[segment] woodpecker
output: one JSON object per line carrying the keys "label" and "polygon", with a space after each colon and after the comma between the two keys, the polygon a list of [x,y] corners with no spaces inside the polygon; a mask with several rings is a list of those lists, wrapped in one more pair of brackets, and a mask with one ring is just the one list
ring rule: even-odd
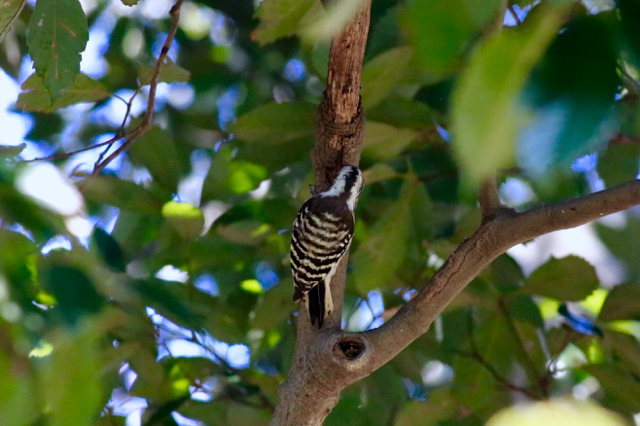
{"label": "woodpecker", "polygon": [[363,186],[363,179],[360,169],[354,166],[344,166],[329,189],[312,197],[303,204],[293,224],[293,234],[291,244],[291,265],[295,290],[292,301],[297,302],[303,299],[313,325],[321,329],[324,319],[333,311],[333,303],[329,284],[340,260],[350,246],[354,231],[354,210]]}

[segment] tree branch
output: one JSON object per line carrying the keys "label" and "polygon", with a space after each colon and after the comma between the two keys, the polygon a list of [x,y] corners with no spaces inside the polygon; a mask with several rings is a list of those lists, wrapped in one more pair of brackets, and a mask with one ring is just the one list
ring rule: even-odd
{"label": "tree branch", "polygon": [[[496,258],[515,245],[553,231],[575,227],[640,204],[640,181],[635,181],[580,198],[541,206],[521,214],[500,204],[496,183],[493,179],[482,186],[480,201],[485,216],[480,228],[456,249],[413,298],[379,328],[357,333],[341,331],[340,326],[346,267],[346,258],[342,261],[331,285],[336,309],[326,322],[326,326],[319,331],[312,328],[304,309],[298,317],[296,347],[292,366],[285,382],[281,385],[272,425],[320,426],[337,403],[341,391],[384,365],[429,329],[432,323],[464,288]],[[360,75],[370,11],[370,0],[365,0],[354,22],[332,42],[327,86],[318,112],[315,145],[311,156],[316,176],[316,191],[324,191],[344,164],[358,165],[364,131],[364,118],[359,95]]]}
{"label": "tree branch", "polygon": [[[316,179],[315,192],[325,191],[344,165],[358,165],[364,137],[364,114],[360,100],[360,90],[362,66],[369,28],[371,0],[364,0],[353,22],[332,40],[329,58],[327,84],[317,112],[315,142],[311,157]],[[297,340],[293,363],[286,380],[280,387],[279,396],[272,425],[321,425],[338,401],[340,391],[345,386],[336,386],[335,377],[321,375],[324,370],[316,370],[313,363],[319,354],[330,347],[330,338],[340,331],[348,254],[342,258],[330,284],[334,307],[333,313],[326,318],[324,328],[319,332],[312,328],[306,310],[302,308],[297,323]]]}
{"label": "tree branch", "polygon": [[493,174],[484,181],[481,186],[478,195],[479,202],[482,214],[482,222],[484,223],[491,220],[501,213],[504,210],[512,210],[509,208],[504,206],[501,202],[499,196],[499,191],[495,174]]}
{"label": "tree branch", "polygon": [[364,136],[364,114],[360,100],[360,90],[362,66],[368,33],[371,0],[363,0],[361,8],[354,21],[332,40],[329,58],[327,84],[317,113],[315,144],[311,156],[316,178],[316,190],[320,192],[326,190],[344,164],[358,165]]}
{"label": "tree branch", "polygon": [[[91,176],[96,176],[112,161],[119,155],[130,147],[134,142],[151,128],[151,123],[153,118],[155,105],[156,91],[159,80],[161,70],[174,39],[179,24],[181,6],[184,0],[176,0],[169,13],[172,18],[172,22],[163,46],[156,63],[151,79],[146,112],[140,125],[122,137],[122,139],[127,139],[124,143],[104,160],[102,160],[103,153],[95,165]],[[131,107],[132,97],[127,105],[127,112]]]}
{"label": "tree branch", "polygon": [[608,215],[628,209],[640,203],[640,181],[634,181],[579,198],[541,206],[522,213],[516,213],[511,210],[504,210],[492,220],[485,223],[470,237],[462,243],[430,279],[418,294],[399,310],[397,314],[379,328],[350,336],[372,352],[366,356],[370,359],[366,366],[352,370],[352,374],[364,377],[390,360],[414,340],[427,331],[434,320],[464,288],[473,279],[497,257],[516,245],[534,238],[554,231],[576,227]]}
{"label": "tree branch", "polygon": [[[576,227],[608,215],[625,210],[640,204],[640,181],[633,181],[618,186],[579,198],[541,206],[522,213],[507,209],[501,210],[497,216],[481,225],[479,229],[459,246],[419,292],[388,321],[379,328],[358,333],[345,332],[335,329],[326,329],[301,343],[307,350],[302,354],[297,351],[292,370],[281,390],[280,398],[299,399],[310,412],[309,404],[316,404],[320,401],[332,399],[320,407],[328,414],[339,392],[347,386],[367,376],[388,362],[412,342],[426,332],[432,323],[461,291],[486,267],[497,257],[513,246],[550,232]],[[281,418],[273,424],[321,425],[317,412],[309,417],[314,421],[297,423],[298,417]],[[280,404],[275,408],[277,416]]]}

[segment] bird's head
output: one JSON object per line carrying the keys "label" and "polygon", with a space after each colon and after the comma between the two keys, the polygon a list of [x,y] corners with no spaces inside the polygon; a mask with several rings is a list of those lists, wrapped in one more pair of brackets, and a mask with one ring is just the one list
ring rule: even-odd
{"label": "bird's head", "polygon": [[329,189],[321,194],[321,196],[330,196],[344,198],[348,206],[349,210],[354,211],[357,202],[364,185],[362,174],[359,168],[354,166],[349,165],[343,167]]}

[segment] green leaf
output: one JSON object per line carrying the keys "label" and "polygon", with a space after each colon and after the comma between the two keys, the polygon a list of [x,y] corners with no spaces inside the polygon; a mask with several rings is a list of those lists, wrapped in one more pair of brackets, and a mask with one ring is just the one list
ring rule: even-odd
{"label": "green leaf", "polygon": [[160,239],[160,235],[163,230],[164,219],[158,210],[150,214],[148,213],[122,209],[119,213],[117,222],[111,234],[123,249],[124,253],[136,253],[153,241]]}
{"label": "green leaf", "polygon": [[108,233],[103,229],[97,226],[96,226],[92,234],[92,242],[94,242],[98,251],[101,255],[106,264],[116,271],[124,272],[126,268],[126,262],[123,251],[117,241]]}
{"label": "green leaf", "polygon": [[21,426],[33,423],[39,411],[34,396],[34,378],[26,356],[18,353],[13,342],[18,343],[19,341],[16,335],[11,336],[12,332],[5,322],[0,328],[0,335],[5,341],[3,350],[0,350],[0,374],[3,378],[0,382],[0,411],[3,415],[0,419],[0,426]]}
{"label": "green leaf", "polygon": [[[413,229],[412,216],[412,210],[418,193],[425,189],[414,175],[408,175],[402,187],[400,198],[380,217],[371,230],[369,236],[358,248],[352,257],[353,273],[353,279],[358,289],[363,295],[372,290],[386,286],[403,261],[409,244],[409,237]],[[419,214],[424,218],[424,210]]]}
{"label": "green leaf", "polygon": [[246,160],[265,166],[270,173],[279,171],[307,157],[313,143],[315,127],[316,105],[305,102],[291,102],[276,104],[265,104],[240,117],[235,123],[229,126],[236,138],[245,143],[239,143],[237,158]]}
{"label": "green leaf", "polygon": [[266,170],[262,165],[243,161],[232,161],[229,165],[228,185],[232,193],[241,194],[257,189],[262,181],[266,180],[268,177]]}
{"label": "green leaf", "polygon": [[203,232],[205,221],[203,212],[199,209],[191,204],[186,202],[179,202],[171,201],[163,206],[162,213],[165,218],[180,234],[184,239],[190,241],[198,237]]}
{"label": "green leaf", "polygon": [[535,294],[544,296],[562,301],[577,301],[585,299],[598,287],[599,283],[594,267],[585,260],[576,256],[568,256],[560,259],[552,258],[533,272],[522,288],[522,291],[529,294]]}
{"label": "green leaf", "polygon": [[18,17],[23,8],[26,3],[26,0],[4,0],[0,5],[0,44],[4,39],[5,37],[11,29],[11,25],[14,20]]}
{"label": "green leaf", "polygon": [[319,41],[324,42],[332,40],[335,36],[339,35],[353,20],[357,13],[362,8],[363,0],[344,0],[339,2],[325,3],[325,9],[326,13],[321,14],[317,14],[307,17],[308,25],[304,25],[300,34],[301,38],[308,44],[313,44]]}
{"label": "green leaf", "polygon": [[491,283],[497,287],[501,294],[509,294],[519,289],[524,281],[524,276],[521,267],[513,258],[506,254],[504,254],[495,259],[490,265],[487,272],[491,275]]}
{"label": "green leaf", "polygon": [[508,300],[507,307],[512,318],[518,320],[527,321],[539,329],[544,329],[544,323],[539,308],[529,295],[519,294]]}
{"label": "green leaf", "polygon": [[637,253],[640,253],[640,220],[631,215],[626,215],[626,225],[621,229],[611,228],[596,222],[595,226],[598,236],[612,254],[619,260],[623,262],[630,277],[636,279],[640,277],[640,264]]}
{"label": "green leaf", "polygon": [[209,169],[204,181],[201,196],[201,203],[212,200],[224,200],[232,194],[227,183],[230,170],[229,164],[232,160],[232,151],[223,146],[218,152],[214,153]]}
{"label": "green leaf", "polygon": [[532,174],[550,179],[549,171],[554,164],[567,168],[578,156],[591,153],[607,143],[617,130],[618,125],[615,121],[614,100],[621,82],[618,73],[617,51],[615,47],[615,38],[605,14],[590,15],[571,21],[556,38],[532,74],[523,100],[531,110],[531,119],[521,132],[518,144],[518,157],[522,166]]}
{"label": "green leaf", "polygon": [[367,122],[365,133],[363,155],[375,158],[387,159],[395,157],[412,142],[417,139],[417,132],[409,129],[399,128],[383,123]]}
{"label": "green leaf", "polygon": [[252,38],[257,41],[262,45],[272,42],[280,38],[292,35],[297,32],[302,21],[306,21],[305,15],[312,16],[318,16],[323,13],[321,3],[317,0],[266,0],[261,3],[257,10],[256,14],[261,24],[252,34]]}
{"label": "green leaf", "polygon": [[466,185],[476,186],[488,175],[494,172],[499,167],[508,167],[514,163],[514,138],[525,117],[524,112],[517,99],[530,71],[553,39],[563,21],[563,12],[567,7],[549,7],[534,27],[518,33],[504,32],[491,38],[472,55],[469,66],[460,79],[454,91],[452,116],[454,128],[454,149],[463,171],[463,175]]}
{"label": "green leaf", "polygon": [[57,301],[58,307],[61,311],[63,318],[70,324],[75,324],[80,317],[87,314],[99,312],[103,305],[104,301],[103,297],[97,292],[93,284],[83,271],[71,266],[56,265],[54,260],[44,265],[40,274],[43,280],[48,286]]}
{"label": "green leaf", "polygon": [[605,398],[603,402],[608,406],[616,410],[628,414],[632,414],[640,412],[640,398],[637,397],[640,395],[640,383],[618,365],[610,364],[598,364],[581,367],[581,369],[594,376],[599,382],[605,394]]}
{"label": "green leaf", "polygon": [[[312,141],[314,136],[316,111],[317,107],[313,104],[305,102],[288,102],[286,103],[273,103],[263,105],[238,118],[236,122],[230,126],[230,130],[239,139],[246,142],[274,145],[280,145],[295,141],[306,140]],[[273,145],[269,149],[277,149]]]}
{"label": "green leaf", "polygon": [[607,329],[604,329],[604,338],[603,345],[609,348],[620,363],[632,372],[636,377],[640,377],[640,344],[635,337],[625,333],[622,333]]}
{"label": "green leaf", "polygon": [[606,187],[610,187],[630,181],[635,180],[639,170],[640,158],[640,146],[636,144],[631,144],[615,145],[611,144],[604,153],[599,155],[597,165],[597,171],[599,175],[605,183]]}
{"label": "green leaf", "polygon": [[202,323],[202,318],[194,313],[185,303],[188,299],[185,292],[187,286],[183,283],[166,281],[154,278],[146,280],[138,280],[131,284],[131,289],[141,296],[144,305],[149,306],[168,319],[180,325],[194,329],[198,328]]}
{"label": "green leaf", "polygon": [[263,330],[276,329],[288,320],[291,314],[296,308],[297,305],[292,301],[292,280],[288,278],[267,291],[257,304],[254,310],[254,314],[251,319],[251,329],[259,329]]}
{"label": "green leaf", "polygon": [[610,290],[608,295],[603,304],[598,317],[598,321],[627,320],[625,319],[640,320],[640,305],[638,302],[640,299],[640,284],[634,283],[625,283],[616,286]]}
{"label": "green leaf", "polygon": [[211,376],[226,370],[223,366],[214,362],[212,359],[205,357],[165,357],[162,361],[167,367],[179,369],[182,376],[194,379],[206,379]]}
{"label": "green leaf", "polygon": [[399,174],[392,168],[388,165],[383,163],[375,163],[372,167],[368,169],[363,172],[364,176],[364,180],[367,185],[399,177]]}
{"label": "green leaf", "polygon": [[236,402],[231,402],[228,406],[227,419],[228,425],[240,425],[263,426],[269,425],[271,417],[267,411],[258,409],[257,408]]}
{"label": "green leaf", "polygon": [[341,426],[347,424],[351,426],[382,426],[394,424],[393,420],[397,411],[406,403],[407,397],[406,389],[403,384],[402,378],[389,364],[376,371],[370,376],[346,390],[341,396],[340,401],[327,418],[324,424],[326,426]]}
{"label": "green leaf", "polygon": [[30,303],[33,298],[34,294],[31,293],[28,285],[32,278],[32,272],[28,264],[32,259],[28,259],[37,252],[37,248],[34,242],[20,233],[11,231],[4,229],[0,229],[0,246],[4,248],[0,253],[0,270],[5,278],[9,280],[20,292],[12,294],[14,298],[19,294],[24,296]]}
{"label": "green leaf", "polygon": [[122,3],[126,6],[133,6],[137,5],[137,4],[139,0],[122,0]]}
{"label": "green leaf", "polygon": [[254,220],[241,220],[226,224],[216,224],[215,228],[215,232],[227,240],[240,245],[248,245],[257,246],[270,234],[268,225],[262,224],[258,221]]}
{"label": "green leaf", "polygon": [[406,128],[419,130],[433,126],[434,117],[429,107],[424,103],[409,99],[394,96],[385,98],[373,108],[367,111],[367,120],[389,124],[401,128]]}
{"label": "green leaf", "polygon": [[53,341],[54,349],[53,354],[42,367],[42,389],[47,405],[48,423],[52,426],[85,425],[92,424],[94,419],[99,417],[101,408],[101,376],[100,355],[98,351],[97,342],[99,335],[96,330],[85,325],[84,330],[76,334],[68,333],[58,334]]}
{"label": "green leaf", "polygon": [[616,3],[619,11],[622,33],[626,46],[632,53],[631,58],[634,62],[636,67],[640,67],[640,29],[637,24],[640,20],[640,3],[635,0],[618,0]]}
{"label": "green leaf", "polygon": [[[475,412],[484,411],[493,411],[506,405],[506,397],[508,390],[496,382],[495,377],[484,368],[475,360],[468,357],[456,357],[452,366],[455,372],[453,387],[454,394],[459,402]],[[474,329],[474,338],[478,347],[478,351],[491,366],[493,370],[503,377],[507,376],[512,369],[516,356],[514,347],[512,343],[512,337],[505,322],[497,315],[492,315],[479,323],[478,327]]]}
{"label": "green leaf", "polygon": [[111,97],[112,93],[107,90],[102,84],[82,73],[78,74],[72,85],[68,88],[52,103],[51,98],[49,93],[36,73],[33,73],[21,86],[22,91],[19,95],[15,107],[25,112],[38,112],[49,113],[65,107],[79,103],[88,102],[94,102]]}
{"label": "green leaf", "polygon": [[21,144],[13,146],[5,145],[0,145],[0,157],[12,158],[18,156],[26,147],[26,143],[21,143]]}
{"label": "green leaf", "polygon": [[208,403],[192,400],[186,402],[178,410],[179,413],[188,418],[200,421],[206,424],[225,426],[229,424],[227,421],[227,414],[228,406],[223,402],[216,400]]}
{"label": "green leaf", "polygon": [[88,179],[84,190],[84,195],[88,198],[100,202],[110,204],[116,207],[140,213],[155,214],[160,214],[164,202],[141,186],[129,181],[125,181],[118,178],[105,176],[96,176]]}
{"label": "green leaf", "polygon": [[231,149],[221,148],[214,156],[203,185],[201,201],[215,200],[226,200],[230,197],[248,192],[258,188],[261,182],[268,178],[267,170],[262,164],[245,161],[232,158],[232,153]]}
{"label": "green leaf", "polygon": [[[36,240],[43,243],[50,238],[59,233],[64,233],[65,227],[62,218],[48,210],[35,204],[23,194],[19,193],[11,183],[6,184],[0,183],[0,217],[8,223],[19,223],[33,233]],[[0,181],[3,179],[0,174]]]}
{"label": "green leaf", "polygon": [[[243,259],[254,259],[256,252],[255,247],[241,246],[227,241],[223,238],[219,236],[206,235],[192,242],[188,251],[188,258],[196,265],[202,268],[227,268],[231,265],[234,265]],[[211,253],[216,253],[215,257]]]}
{"label": "green leaf", "polygon": [[456,400],[451,394],[451,389],[437,389],[429,394],[428,400],[424,402],[416,401],[412,401],[404,406],[397,418],[395,426],[428,426],[435,425],[444,420],[454,417],[459,405]]}
{"label": "green leaf", "polygon": [[[158,82],[162,82],[170,84],[180,82],[184,83],[189,81],[191,78],[191,72],[174,63],[169,57],[165,57],[165,62],[160,70]],[[138,75],[141,87],[150,84],[155,70],[155,65],[141,65],[138,69]]]}
{"label": "green leaf", "polygon": [[177,187],[180,179],[186,171],[187,167],[181,160],[173,140],[168,133],[168,132],[158,127],[152,127],[129,148],[128,153],[133,163],[137,165],[142,165],[147,168],[154,180],[166,190],[171,193],[177,192]]}
{"label": "green leaf", "polygon": [[29,51],[37,73],[50,95],[52,101],[56,99],[63,91],[71,86],[79,73],[79,67],[81,58],[80,54],[85,48],[88,38],[88,29],[87,20],[79,0],[46,0],[48,1],[37,1],[30,19],[27,40]]}
{"label": "green leaf", "polygon": [[362,85],[361,89],[362,103],[365,108],[372,108],[381,102],[391,91],[397,83],[401,81],[403,77],[406,73],[412,58],[413,50],[410,46],[402,46],[387,51],[379,55],[366,63],[363,68],[362,73]]}
{"label": "green leaf", "polygon": [[470,41],[471,37],[494,18],[498,12],[501,2],[497,0],[478,2],[471,0],[412,0],[408,2],[409,7],[405,16],[405,21],[410,33],[417,57],[422,63],[425,68],[440,71],[449,71],[455,69],[460,63],[461,58]]}

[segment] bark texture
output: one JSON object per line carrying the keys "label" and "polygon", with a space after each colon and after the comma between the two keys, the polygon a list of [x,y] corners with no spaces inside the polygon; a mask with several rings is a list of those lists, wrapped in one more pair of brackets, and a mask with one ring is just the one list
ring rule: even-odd
{"label": "bark texture", "polygon": [[[332,40],[329,58],[327,84],[317,113],[314,149],[311,154],[316,179],[315,190],[319,192],[326,190],[344,165],[358,166],[363,144],[365,119],[361,103],[360,90],[363,59],[369,30],[371,0],[363,0],[362,5],[353,22]],[[338,401],[340,391],[350,383],[341,379],[339,370],[317,369],[314,364],[327,353],[327,349],[335,346],[335,337],[341,335],[342,308],[348,258],[348,253],[342,259],[331,283],[334,306],[333,313],[326,319],[323,329],[319,332],[311,327],[306,309],[301,309],[298,320],[296,349],[292,366],[286,380],[280,387],[279,396],[272,425],[321,425]]]}

